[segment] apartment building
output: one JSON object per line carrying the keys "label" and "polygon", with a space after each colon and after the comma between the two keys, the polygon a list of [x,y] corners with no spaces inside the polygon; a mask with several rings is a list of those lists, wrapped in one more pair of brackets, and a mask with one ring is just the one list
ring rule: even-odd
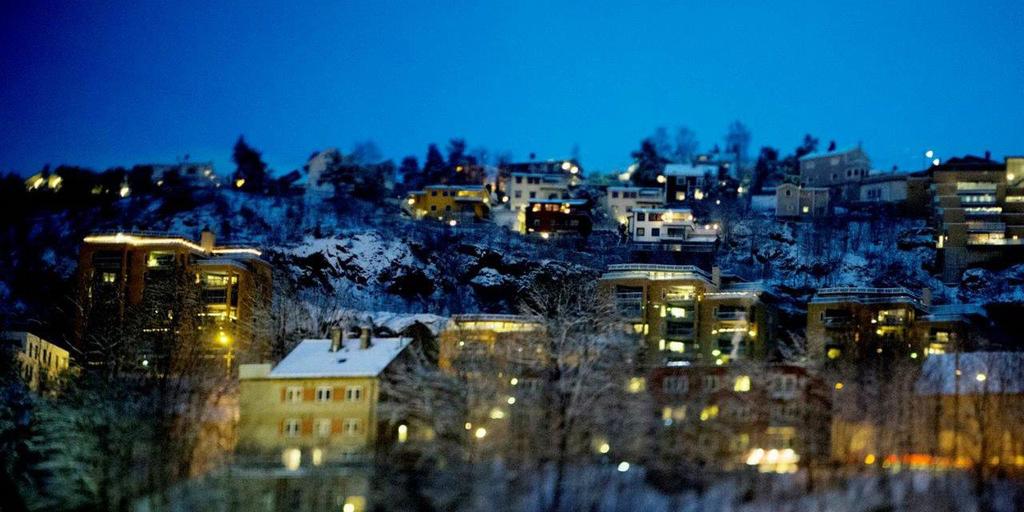
{"label": "apartment building", "polygon": [[403,205],[403,210],[414,219],[420,219],[429,218],[451,223],[480,221],[487,218],[490,211],[490,193],[481,185],[430,185],[419,191],[410,192]]}
{"label": "apartment building", "polygon": [[1003,266],[1024,261],[1024,157],[1008,157],[1002,164],[987,158],[967,156],[962,158],[953,158],[931,169],[935,221],[938,232],[936,262],[944,282],[957,283],[965,269],[977,266]]}
{"label": "apartment building", "polygon": [[510,365],[510,361],[517,357],[529,334],[541,328],[538,319],[529,316],[501,314],[461,314],[452,316],[438,338],[439,346],[439,368],[448,371],[472,370],[478,366],[495,364],[504,368]]}
{"label": "apartment building", "polygon": [[20,375],[28,388],[32,391],[48,391],[51,383],[60,377],[62,373],[68,370],[70,363],[70,355],[67,350],[36,335],[25,331],[10,331],[0,333],[0,347],[14,352]]}
{"label": "apartment building", "polygon": [[663,426],[657,435],[661,456],[705,460],[724,470],[751,468],[763,473],[794,473],[802,466],[825,459],[829,452],[828,425],[829,400],[825,383],[802,366],[791,364],[752,363],[738,366],[701,365],[660,367],[651,371],[648,388]]}
{"label": "apartment building", "polygon": [[583,170],[577,159],[534,161],[501,164],[497,170],[496,189],[509,199],[503,201],[507,202],[513,210],[524,211],[529,199],[545,199],[566,198],[571,196],[571,191],[583,181]]}
{"label": "apartment building", "polygon": [[868,176],[871,161],[861,147],[857,147],[821,153],[812,153],[801,157],[799,161],[800,173],[800,184],[806,187],[822,187],[829,188],[834,199],[845,201],[856,201],[859,197],[859,187],[864,178]]}
{"label": "apartment building", "polygon": [[721,365],[737,361],[764,357],[767,352],[767,343],[772,338],[776,314],[768,292],[755,283],[739,283],[723,284],[716,267],[709,273],[693,265],[621,264],[610,266],[600,279],[601,286],[614,302],[622,321],[644,340],[644,361],[650,367],[701,362]]}
{"label": "apartment building", "polygon": [[593,226],[593,221],[591,217],[591,206],[589,201],[582,199],[534,199],[528,201],[528,206],[522,216],[521,231],[525,233],[535,233],[545,238],[555,234],[571,234],[587,236],[591,233]]}
{"label": "apartment building", "polygon": [[[198,243],[179,235],[154,232],[117,232],[95,233],[84,238],[80,251],[78,272],[80,309],[76,324],[77,342],[81,341],[91,322],[124,321],[130,310],[144,303],[158,309],[173,309],[170,301],[175,300],[174,288],[184,283],[194,283],[199,287],[201,327],[205,340],[213,350],[231,352],[262,345],[269,333],[263,324],[269,311],[272,289],[272,273],[270,265],[261,259],[259,250],[248,246],[217,245],[214,233],[204,229]],[[148,328],[161,329],[162,325],[153,324]]]}
{"label": "apartment building", "polygon": [[606,203],[609,215],[619,223],[624,225],[628,224],[633,210],[639,208],[655,208],[665,206],[665,192],[664,188],[650,187],[618,186],[609,186],[606,191]]}
{"label": "apartment building", "polygon": [[662,243],[681,242],[713,244],[717,242],[719,234],[718,224],[698,224],[691,210],[680,208],[634,208],[629,218],[629,229],[631,241],[639,243]]}
{"label": "apartment building", "polygon": [[856,360],[882,353],[906,355],[923,353],[921,326],[918,320],[928,315],[930,307],[930,289],[921,295],[904,288],[838,287],[820,289],[808,303],[806,336],[809,359],[813,361],[827,361]]}
{"label": "apartment building", "polygon": [[[381,428],[377,410],[382,376],[409,344],[410,340],[403,338],[372,338],[369,328],[362,329],[358,337],[349,337],[346,329],[335,328],[330,339],[303,339],[278,365],[262,364],[241,365],[239,371],[239,401],[238,454],[247,461],[278,462],[287,470],[330,465],[342,465],[365,460],[378,443]],[[396,439],[386,441],[405,442],[411,434],[408,425],[399,425],[395,431]]]}
{"label": "apartment building", "polygon": [[790,183],[784,183],[777,187],[775,193],[775,216],[782,218],[818,218],[825,217],[831,214],[830,199],[830,189],[825,187],[818,187],[800,186]]}
{"label": "apartment building", "polygon": [[932,356],[923,361],[920,370],[894,377],[910,379],[910,394],[903,399],[898,419],[891,414],[856,414],[858,407],[851,407],[849,413],[837,415],[832,420],[832,458],[842,463],[889,468],[899,467],[930,471],[967,470],[983,475],[1008,474],[1019,476],[1024,472],[1024,429],[1020,413],[1024,404],[1024,382],[1021,371],[1024,361],[1019,352],[973,352]]}

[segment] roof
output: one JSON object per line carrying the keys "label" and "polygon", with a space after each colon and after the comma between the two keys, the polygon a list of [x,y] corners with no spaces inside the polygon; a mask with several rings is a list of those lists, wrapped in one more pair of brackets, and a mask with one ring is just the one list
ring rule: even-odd
{"label": "roof", "polygon": [[430,185],[424,186],[424,190],[453,190],[476,191],[483,191],[483,185],[444,185],[438,184],[436,185]]}
{"label": "roof", "polygon": [[[955,354],[944,354],[928,356],[925,360],[916,386],[918,395],[968,395],[992,393],[1024,393],[1024,353],[1016,352],[970,352]],[[960,376],[956,375],[959,368]]]}
{"label": "roof", "polygon": [[861,183],[863,184],[893,181],[906,181],[909,175],[905,173],[888,172],[888,173],[872,174],[863,179]]}
{"label": "roof", "polygon": [[717,173],[718,167],[712,164],[677,164],[666,164],[663,173],[667,176],[691,176],[702,177],[708,173]]}
{"label": "roof", "polygon": [[574,205],[579,206],[587,204],[588,201],[584,199],[530,199],[528,204],[563,204]]}
{"label": "roof", "polygon": [[854,146],[852,147],[848,147],[840,150],[836,150],[820,153],[816,152],[805,155],[798,160],[802,161],[805,160],[823,158],[836,156],[840,156],[857,151],[864,152],[860,146]]}
{"label": "roof", "polygon": [[930,167],[934,171],[1002,171],[1006,169],[1005,162],[998,162],[988,158],[979,157],[971,155],[966,155],[963,157],[954,157],[949,159],[937,166]]}
{"label": "roof", "polygon": [[330,352],[331,339],[309,339],[301,341],[269,374],[269,378],[357,377],[372,377],[380,374],[409,344],[410,340],[406,338],[373,338],[368,349],[359,349],[360,339],[345,339],[341,349],[336,352]]}

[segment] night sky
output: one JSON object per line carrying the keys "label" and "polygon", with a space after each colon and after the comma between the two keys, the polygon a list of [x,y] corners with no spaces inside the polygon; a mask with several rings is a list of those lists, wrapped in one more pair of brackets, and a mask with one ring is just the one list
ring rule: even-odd
{"label": "night sky", "polygon": [[4,2],[0,9],[0,170],[34,171],[46,164],[74,163],[99,168],[143,162],[167,162],[187,153],[195,160],[214,160],[221,172],[229,172],[231,145],[242,132],[277,172],[299,168],[313,150],[373,139],[389,158],[416,155],[422,161],[427,144],[464,136],[469,144],[526,158],[532,151],[541,159],[566,157],[576,144],[589,171],[624,167],[639,140],[658,126],[688,125],[696,131],[703,149],[721,141],[729,122],[740,118],[753,132],[752,157],[763,143],[791,151],[807,132],[845,147],[862,141],[876,168],[920,169],[924,150],[934,148],[940,157],[991,150],[995,157],[1024,152],[1024,1],[996,2],[933,2],[914,5],[891,2],[669,2],[604,8],[585,1],[553,5],[548,2],[411,3],[367,1],[283,7],[277,2],[216,6],[203,2],[52,3]]}

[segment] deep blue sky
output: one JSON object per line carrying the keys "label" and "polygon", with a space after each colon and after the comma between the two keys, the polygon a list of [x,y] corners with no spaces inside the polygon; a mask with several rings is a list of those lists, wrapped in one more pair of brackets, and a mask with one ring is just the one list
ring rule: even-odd
{"label": "deep blue sky", "polygon": [[766,143],[790,152],[806,131],[844,146],[862,141],[878,168],[922,166],[924,149],[933,148],[943,157],[989,149],[996,156],[1024,153],[1024,1],[934,2],[924,6],[889,2],[673,2],[607,7],[584,1],[553,5],[549,2],[336,2],[287,8],[274,1],[223,7],[177,0],[173,2],[2,3],[0,7],[0,170],[34,171],[46,163],[76,163],[100,168],[146,161],[170,161],[188,152],[194,160],[212,159],[227,173],[232,143],[243,132],[278,172],[298,168],[313,150],[372,138],[390,158],[413,153],[422,160],[426,145],[460,135],[472,146],[511,151],[516,157],[560,158],[578,144],[585,167],[607,171],[624,165],[637,142],[657,126],[686,124],[696,131],[703,148],[721,140],[729,122],[740,118],[752,130],[755,148]]}

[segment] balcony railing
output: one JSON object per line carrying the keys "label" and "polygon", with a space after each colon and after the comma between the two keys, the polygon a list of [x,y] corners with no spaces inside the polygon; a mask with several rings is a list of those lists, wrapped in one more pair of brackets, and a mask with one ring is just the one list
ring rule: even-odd
{"label": "balcony railing", "polygon": [[904,325],[907,321],[907,317],[890,315],[884,315],[878,320],[879,324],[889,326],[895,326]]}
{"label": "balcony railing", "polygon": [[747,320],[749,314],[745,311],[718,311],[716,314],[716,318],[719,320],[733,321],[738,320]]}
{"label": "balcony railing", "polygon": [[827,328],[839,328],[848,327],[853,324],[853,318],[848,316],[834,317],[828,317],[826,316],[823,320],[823,325]]}

